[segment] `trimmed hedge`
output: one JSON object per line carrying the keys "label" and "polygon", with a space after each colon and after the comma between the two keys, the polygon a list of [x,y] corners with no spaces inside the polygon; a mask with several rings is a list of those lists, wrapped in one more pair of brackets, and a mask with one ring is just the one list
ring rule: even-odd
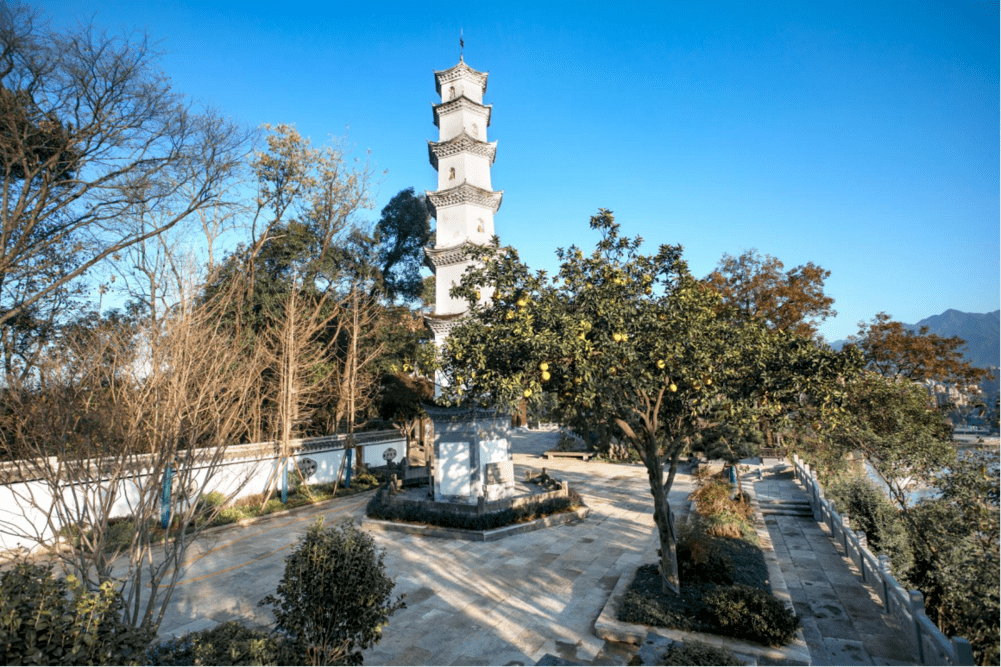
{"label": "trimmed hedge", "polygon": [[557,498],[481,515],[452,513],[423,506],[408,504],[394,505],[384,502],[388,489],[382,488],[370,501],[367,507],[367,516],[374,519],[421,524],[448,528],[470,530],[490,530],[518,523],[530,521],[550,515],[573,510],[583,504],[581,496],[574,489],[569,489],[568,497]]}

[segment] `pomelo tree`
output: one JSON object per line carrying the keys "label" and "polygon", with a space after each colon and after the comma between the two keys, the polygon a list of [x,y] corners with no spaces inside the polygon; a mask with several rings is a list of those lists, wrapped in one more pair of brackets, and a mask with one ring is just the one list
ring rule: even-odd
{"label": "pomelo tree", "polygon": [[[719,429],[719,438],[754,426],[766,413],[776,418],[811,387],[828,387],[843,365],[838,355],[792,333],[774,330],[761,320],[736,316],[727,309],[717,291],[691,276],[679,246],[662,245],[654,255],[640,253],[641,239],[622,237],[611,212],[603,209],[590,222],[603,236],[589,255],[574,246],[556,251],[562,265],[556,276],[530,271],[514,250],[494,245],[472,251],[477,262],[452,292],[469,302],[470,316],[454,329],[442,351],[442,365],[448,379],[447,397],[452,401],[513,407],[523,400],[539,402],[546,393],[556,398],[557,413],[562,423],[605,423],[617,429],[647,468],[661,548],[661,575],[665,591],[679,592],[673,519],[668,497],[682,456],[696,435]],[[477,304],[482,289],[493,288],[493,301]]]}

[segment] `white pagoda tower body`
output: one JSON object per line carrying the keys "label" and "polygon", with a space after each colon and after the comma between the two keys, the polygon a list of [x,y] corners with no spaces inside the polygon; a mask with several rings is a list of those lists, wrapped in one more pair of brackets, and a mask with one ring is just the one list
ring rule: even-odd
{"label": "white pagoda tower body", "polygon": [[[439,142],[428,141],[429,160],[438,172],[437,190],[426,192],[429,208],[436,221],[436,238],[434,247],[425,248],[425,260],[436,276],[435,312],[424,319],[434,334],[436,346],[441,345],[467,308],[466,302],[449,296],[450,289],[459,282],[470,261],[466,256],[468,246],[487,244],[494,234],[494,215],[500,207],[503,191],[492,191],[491,169],[496,153],[496,142],[487,142],[487,129],[490,123],[492,106],[482,104],[489,73],[473,70],[460,57],[459,64],[442,71],[435,71],[436,89],[442,101],[433,105],[434,124],[439,128]],[[480,294],[484,303],[493,295],[485,288]]]}

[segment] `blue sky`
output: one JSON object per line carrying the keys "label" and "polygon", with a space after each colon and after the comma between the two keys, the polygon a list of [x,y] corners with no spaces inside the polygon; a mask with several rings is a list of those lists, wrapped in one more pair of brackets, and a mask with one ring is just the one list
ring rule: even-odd
{"label": "blue sky", "polygon": [[595,242],[586,222],[600,207],[612,209],[626,234],[643,236],[651,250],[661,243],[681,243],[695,275],[711,272],[722,255],[755,248],[793,266],[812,261],[831,271],[826,289],[840,314],[820,328],[829,341],[845,337],[880,310],[908,323],[951,308],[979,313],[999,309],[999,2],[658,2],[654,3],[224,2],[34,1],[57,25],[90,20],[111,32],[144,29],[166,51],[161,63],[177,89],[249,126],[287,121],[318,143],[345,134],[361,156],[368,149],[381,175],[372,218],[402,188],[434,189],[436,175],[427,158],[426,139],[438,139],[430,107],[435,98],[433,71],[456,64],[460,28],[464,31],[466,63],[490,74],[486,101],[494,105],[489,139],[499,141],[492,182],[506,193],[495,223],[502,242],[516,246],[531,267],[553,269],[555,247]]}

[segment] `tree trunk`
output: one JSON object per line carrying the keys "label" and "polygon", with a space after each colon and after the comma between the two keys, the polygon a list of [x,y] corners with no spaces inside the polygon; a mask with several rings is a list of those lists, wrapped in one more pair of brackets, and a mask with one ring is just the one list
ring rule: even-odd
{"label": "tree trunk", "polygon": [[661,577],[662,591],[666,594],[680,594],[680,584],[678,571],[676,534],[673,516],[667,496],[667,490],[664,483],[663,470],[655,446],[652,451],[647,452],[648,460],[647,465],[648,477],[652,494],[654,499],[654,518],[658,531],[660,546],[660,558],[659,569]]}

